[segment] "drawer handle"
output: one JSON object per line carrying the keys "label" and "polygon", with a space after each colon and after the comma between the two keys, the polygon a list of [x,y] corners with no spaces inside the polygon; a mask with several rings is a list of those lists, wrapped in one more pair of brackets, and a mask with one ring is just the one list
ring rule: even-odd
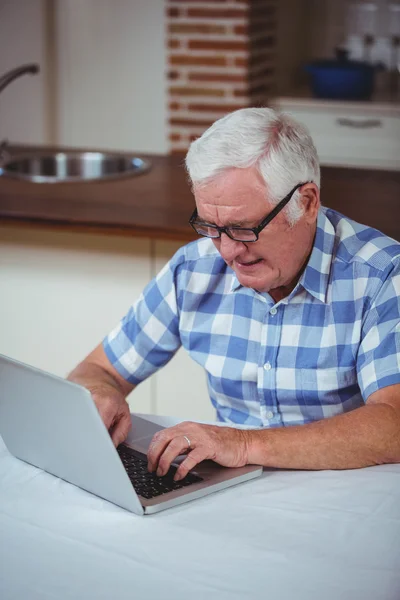
{"label": "drawer handle", "polygon": [[377,119],[356,120],[345,118],[338,118],[336,121],[338,125],[348,127],[360,129],[366,129],[373,128],[382,127],[383,125],[382,121]]}

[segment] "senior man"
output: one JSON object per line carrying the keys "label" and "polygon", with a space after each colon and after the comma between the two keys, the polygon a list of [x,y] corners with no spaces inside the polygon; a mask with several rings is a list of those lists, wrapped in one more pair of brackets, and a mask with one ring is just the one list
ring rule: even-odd
{"label": "senior man", "polygon": [[[153,438],[148,455],[149,469],[163,476],[176,456],[187,453],[175,476],[180,479],[201,460],[211,459],[230,468],[247,464],[296,469],[338,469],[355,468],[400,461],[400,244],[377,231],[357,223],[332,210],[320,206],[320,173],[316,149],[306,129],[291,119],[268,108],[237,110],[214,123],[189,149],[185,163],[193,186],[196,208],[189,222],[202,238],[181,248],[151,283],[115,329],[70,375],[70,379],[88,387],[116,446],[126,438],[131,424],[126,396],[138,384],[168,362],[182,344],[207,373],[210,398],[224,427],[185,422],[160,432]],[[235,424],[251,425],[252,429],[228,427]]]}

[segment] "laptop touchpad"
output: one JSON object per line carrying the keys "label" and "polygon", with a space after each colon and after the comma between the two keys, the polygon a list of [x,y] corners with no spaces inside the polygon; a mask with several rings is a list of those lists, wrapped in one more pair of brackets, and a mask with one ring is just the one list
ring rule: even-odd
{"label": "laptop touchpad", "polygon": [[136,416],[132,416],[132,427],[126,440],[128,444],[134,445],[143,452],[147,453],[148,448],[155,433],[163,429],[163,427],[143,418]]}

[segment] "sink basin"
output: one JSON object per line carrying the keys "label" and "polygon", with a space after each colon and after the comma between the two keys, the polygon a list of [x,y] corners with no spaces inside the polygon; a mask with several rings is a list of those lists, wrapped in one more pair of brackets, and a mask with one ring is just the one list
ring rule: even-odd
{"label": "sink basin", "polygon": [[100,152],[48,152],[20,155],[7,159],[0,169],[0,176],[9,177],[16,179],[41,183],[76,182],[117,179],[123,177],[139,175],[149,170],[151,165],[149,161],[136,157]]}

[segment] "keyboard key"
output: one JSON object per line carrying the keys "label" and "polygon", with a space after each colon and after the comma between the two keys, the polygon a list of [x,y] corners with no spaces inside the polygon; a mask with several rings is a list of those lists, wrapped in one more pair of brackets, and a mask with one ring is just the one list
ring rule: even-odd
{"label": "keyboard key", "polygon": [[143,454],[123,444],[118,447],[118,453],[136,492],[144,498],[149,499],[193,484],[203,480],[202,478],[190,472],[184,479],[175,482],[173,478],[176,472],[176,467],[172,466],[166,475],[159,477],[154,473],[149,473],[147,467],[147,457]]}

